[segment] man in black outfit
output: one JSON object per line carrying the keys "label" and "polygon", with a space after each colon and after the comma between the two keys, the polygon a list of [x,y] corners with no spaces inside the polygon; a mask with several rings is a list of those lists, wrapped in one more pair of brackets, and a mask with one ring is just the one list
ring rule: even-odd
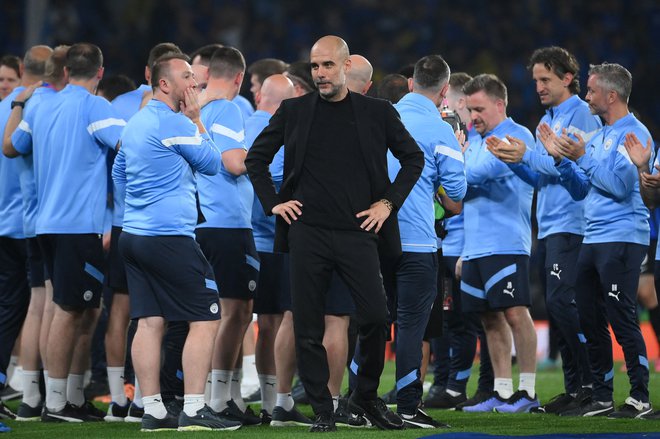
{"label": "man in black outfit", "polygon": [[[312,75],[319,92],[284,101],[252,146],[245,162],[252,182],[266,213],[277,215],[275,251],[290,251],[291,284],[298,370],[316,416],[312,431],[335,431],[332,400],[327,387],[328,371],[326,352],[323,346],[325,297],[333,270],[337,271],[352,291],[360,332],[361,355],[359,359],[358,384],[349,401],[349,410],[364,416],[373,424],[383,429],[399,429],[403,427],[401,419],[389,410],[376,394],[384,362],[387,307],[381,272],[381,261],[390,261],[401,253],[398,224],[395,209],[399,208],[421,174],[424,161],[423,154],[403,126],[395,109],[386,101],[369,98],[348,91],[344,76],[351,66],[348,47],[340,37],[326,36],[317,41],[310,51]],[[279,194],[275,192],[268,166],[281,145],[285,145],[284,178]],[[393,183],[388,179],[386,154],[388,147],[403,166]]]}

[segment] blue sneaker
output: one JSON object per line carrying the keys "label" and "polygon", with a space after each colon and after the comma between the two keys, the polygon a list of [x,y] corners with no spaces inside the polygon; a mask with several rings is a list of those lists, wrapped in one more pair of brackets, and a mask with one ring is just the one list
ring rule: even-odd
{"label": "blue sneaker", "polygon": [[11,428],[7,426],[1,422],[0,423],[0,433],[2,433],[11,432]]}
{"label": "blue sneaker", "polygon": [[538,408],[540,405],[539,401],[537,397],[531,398],[527,392],[523,390],[518,390],[503,404],[496,406],[494,410],[499,413],[528,413],[531,409]]}
{"label": "blue sneaker", "polygon": [[474,405],[470,406],[466,405],[462,407],[462,411],[467,412],[491,412],[497,407],[507,403],[507,400],[500,397],[496,391],[492,392],[490,397]]}

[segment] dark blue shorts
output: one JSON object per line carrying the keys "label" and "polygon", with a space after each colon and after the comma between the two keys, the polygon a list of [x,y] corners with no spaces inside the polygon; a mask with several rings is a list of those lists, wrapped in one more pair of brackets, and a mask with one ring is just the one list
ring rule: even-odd
{"label": "dark blue shorts", "polygon": [[253,312],[257,314],[281,314],[285,311],[291,309],[291,300],[288,255],[283,253],[277,253],[259,252],[260,267],[258,283],[258,289],[255,295],[253,307]]}
{"label": "dark blue shorts", "polygon": [[101,300],[104,280],[103,270],[104,258],[102,243],[102,235],[96,234],[46,234],[37,236],[53,286],[53,301],[63,308],[77,309],[98,308]]}
{"label": "dark blue shorts", "polygon": [[112,226],[110,248],[108,256],[107,269],[107,285],[114,293],[127,294],[128,290],[125,265],[124,261],[119,251],[119,238],[122,232],[122,227]]}
{"label": "dark blue shorts", "polygon": [[197,243],[193,238],[185,236],[138,236],[123,231],[119,238],[119,250],[125,262],[129,291],[131,319],[135,319],[143,317],[158,316],[164,317],[166,321],[207,321],[220,319],[219,298],[213,271]]}
{"label": "dark blue shorts", "polygon": [[48,279],[45,267],[45,263],[42,252],[36,237],[31,238],[27,238],[27,248],[30,288],[45,287],[45,280]]}
{"label": "dark blue shorts", "polygon": [[[258,314],[277,314],[292,310],[289,269],[289,255],[284,253],[272,253],[258,252],[261,260],[261,267],[259,275],[259,287],[255,298],[253,311]],[[355,307],[350,290],[346,284],[335,270],[332,275],[326,300],[326,307],[325,314],[339,316],[354,315]]]}
{"label": "dark blue shorts", "polygon": [[463,312],[501,311],[505,309],[517,306],[530,306],[529,271],[529,255],[494,255],[463,261],[461,285],[461,304]]}
{"label": "dark blue shorts", "polygon": [[195,232],[197,241],[202,250],[212,267],[217,280],[220,298],[228,298],[250,300],[254,298],[258,283],[260,263],[251,229],[209,228],[198,228]]}

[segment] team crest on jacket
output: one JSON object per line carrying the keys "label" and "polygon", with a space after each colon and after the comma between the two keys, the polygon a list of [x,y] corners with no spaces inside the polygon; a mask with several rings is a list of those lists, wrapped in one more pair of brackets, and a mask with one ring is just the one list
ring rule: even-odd
{"label": "team crest on jacket", "polygon": [[613,140],[611,139],[607,139],[607,140],[604,144],[604,146],[603,146],[606,151],[610,149],[613,143]]}

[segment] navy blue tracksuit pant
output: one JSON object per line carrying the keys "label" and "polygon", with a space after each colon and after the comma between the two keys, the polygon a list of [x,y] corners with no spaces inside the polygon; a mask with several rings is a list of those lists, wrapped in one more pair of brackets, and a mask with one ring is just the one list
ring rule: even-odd
{"label": "navy blue tracksuit pant", "polygon": [[608,328],[608,320],[611,325],[617,340],[623,349],[631,387],[630,396],[641,402],[648,402],[649,367],[645,344],[638,324],[636,312],[636,298],[641,264],[647,249],[645,245],[621,242],[582,244],[577,265],[576,299],[582,329],[586,337],[594,385],[593,400],[605,402],[613,400],[613,379],[614,375],[611,338]]}

